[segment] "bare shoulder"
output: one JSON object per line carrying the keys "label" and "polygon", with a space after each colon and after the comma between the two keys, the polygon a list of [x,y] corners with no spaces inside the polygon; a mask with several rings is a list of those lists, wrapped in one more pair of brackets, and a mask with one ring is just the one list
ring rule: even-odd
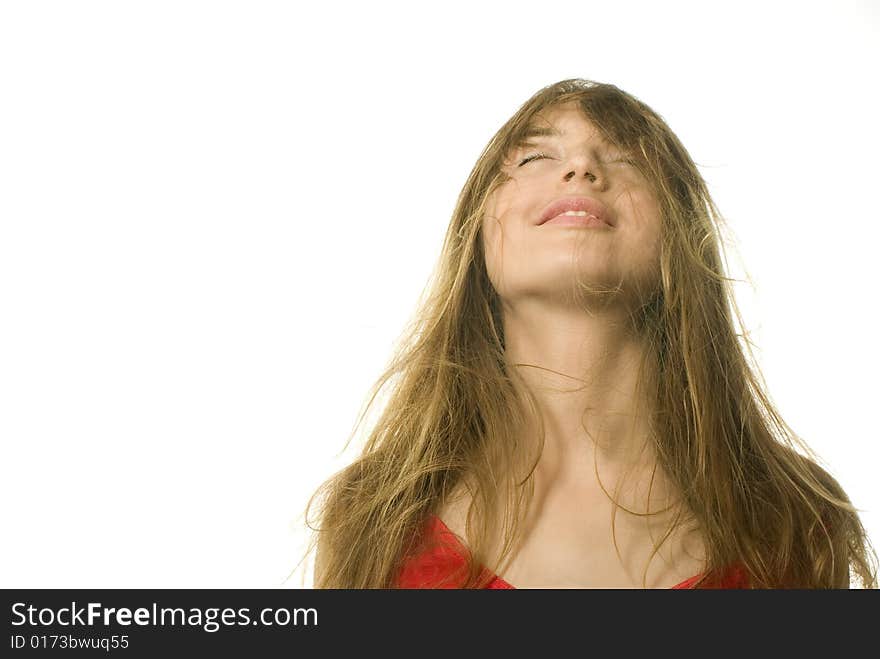
{"label": "bare shoulder", "polygon": [[314,562],[313,583],[316,585],[323,580],[324,571],[326,567],[327,547],[327,541],[324,533],[319,533],[316,542]]}
{"label": "bare shoulder", "polygon": [[472,501],[472,495],[465,484],[462,483],[455,487],[453,491],[445,500],[440,502],[436,514],[447,527],[454,533],[464,539],[466,538],[467,515]]}

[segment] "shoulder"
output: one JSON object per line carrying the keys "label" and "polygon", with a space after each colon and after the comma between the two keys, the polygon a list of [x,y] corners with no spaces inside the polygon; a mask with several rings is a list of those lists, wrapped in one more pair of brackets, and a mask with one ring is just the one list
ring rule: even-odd
{"label": "shoulder", "polygon": [[439,503],[435,513],[450,531],[451,531],[462,539],[466,539],[467,520],[468,512],[471,506],[472,496],[467,487],[463,484],[459,484],[447,498]]}
{"label": "shoulder", "polygon": [[325,533],[319,532],[316,542],[314,565],[313,584],[314,588],[320,588],[319,584],[323,579],[324,571],[326,567],[326,562],[328,553],[327,548],[327,541]]}

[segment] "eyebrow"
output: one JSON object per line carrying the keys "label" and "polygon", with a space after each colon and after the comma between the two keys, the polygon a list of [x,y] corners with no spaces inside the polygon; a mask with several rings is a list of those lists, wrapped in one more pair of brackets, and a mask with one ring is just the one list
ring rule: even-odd
{"label": "eyebrow", "polygon": [[535,137],[558,136],[563,135],[560,131],[553,127],[534,126],[534,125],[527,128],[523,136],[525,138]]}
{"label": "eyebrow", "polygon": [[[530,125],[525,129],[518,142],[515,146],[518,148],[526,148],[538,146],[538,143],[531,140],[531,138],[552,137],[562,137],[565,133],[553,127]],[[601,144],[606,147],[613,147],[613,145],[604,139],[600,139]]]}
{"label": "eyebrow", "polygon": [[542,137],[560,137],[563,133],[552,127],[532,126],[526,128],[519,141],[520,145],[527,145],[534,144],[530,140],[531,138]]}

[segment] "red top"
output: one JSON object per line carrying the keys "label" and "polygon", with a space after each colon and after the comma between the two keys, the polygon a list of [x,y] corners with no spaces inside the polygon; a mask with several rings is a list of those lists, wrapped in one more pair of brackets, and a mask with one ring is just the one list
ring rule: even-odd
{"label": "red top", "polygon": [[[431,544],[420,554],[406,558],[398,576],[397,587],[409,589],[451,589],[460,588],[464,580],[465,558],[467,551],[452,531],[435,515],[430,515],[425,524],[425,531]],[[708,580],[700,588],[723,589],[742,589],[748,587],[748,580],[744,570],[733,564],[717,582]],[[515,587],[483,568],[492,578],[484,588],[491,589],[515,589]],[[671,589],[689,589],[703,575],[699,574],[671,587]]]}

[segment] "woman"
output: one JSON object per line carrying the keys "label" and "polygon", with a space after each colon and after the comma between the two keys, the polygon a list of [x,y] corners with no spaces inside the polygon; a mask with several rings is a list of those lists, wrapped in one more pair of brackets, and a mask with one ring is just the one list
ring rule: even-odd
{"label": "woman", "polygon": [[849,588],[853,577],[863,587],[877,587],[877,556],[846,493],[776,412],[762,388],[747,341],[735,330],[734,317],[742,324],[721,259],[720,216],[690,155],[660,116],[642,102],[614,86],[572,78],[541,89],[495,134],[469,175],[453,215],[435,277],[405,343],[371,392],[369,407],[387,382],[392,391],[359,459],[322,484],[305,509],[321,498],[314,585],[319,588],[463,587],[468,588]]}

